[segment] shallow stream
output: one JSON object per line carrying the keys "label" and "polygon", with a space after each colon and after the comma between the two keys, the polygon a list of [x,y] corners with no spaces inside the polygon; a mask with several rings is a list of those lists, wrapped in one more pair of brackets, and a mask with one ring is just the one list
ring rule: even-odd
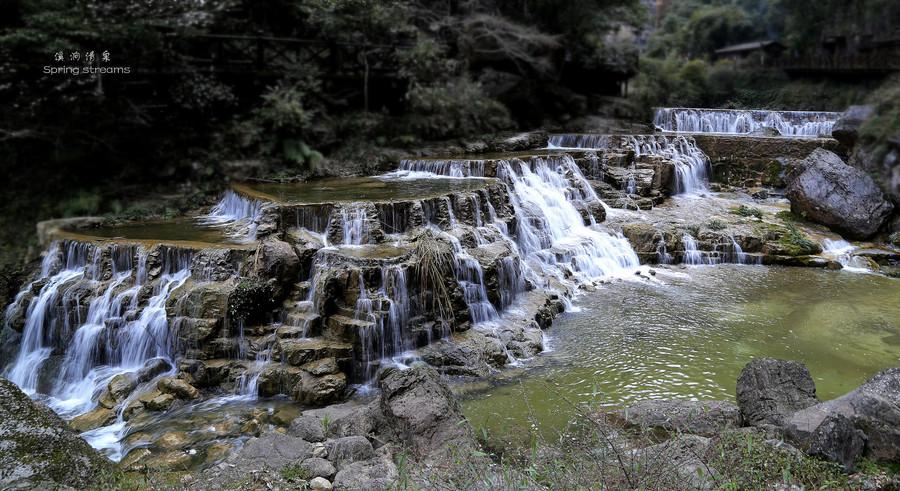
{"label": "shallow stream", "polygon": [[465,393],[464,410],[474,425],[499,435],[535,426],[547,434],[562,428],[574,414],[576,405],[619,407],[644,399],[734,400],[735,384],[742,367],[754,357],[768,356],[802,361],[809,367],[821,399],[830,399],[846,393],[883,368],[897,365],[900,360],[900,281],[878,275],[799,268],[721,265],[657,270],[660,284],[617,281],[580,296],[574,305],[581,311],[562,314],[548,331],[550,350],[516,369],[506,370],[487,387],[484,383],[458,388]]}

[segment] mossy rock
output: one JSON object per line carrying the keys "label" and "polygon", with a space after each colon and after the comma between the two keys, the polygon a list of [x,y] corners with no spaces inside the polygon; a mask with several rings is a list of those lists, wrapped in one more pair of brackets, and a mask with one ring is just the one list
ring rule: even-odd
{"label": "mossy rock", "polygon": [[10,381],[0,378],[0,434],[0,484],[0,488],[49,488],[70,487],[82,490],[96,484],[99,478],[113,474],[113,464],[93,449],[62,420],[48,408],[30,399]]}
{"label": "mossy rock", "polygon": [[275,309],[277,305],[274,294],[274,288],[270,283],[251,278],[240,281],[229,296],[228,303],[228,316],[233,320],[253,323],[252,322],[264,320],[267,313]]}

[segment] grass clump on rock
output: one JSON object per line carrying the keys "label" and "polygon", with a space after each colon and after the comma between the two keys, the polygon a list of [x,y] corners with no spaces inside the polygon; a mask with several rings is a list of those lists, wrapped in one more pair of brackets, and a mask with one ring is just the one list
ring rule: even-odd
{"label": "grass clump on rock", "polygon": [[722,220],[714,218],[708,221],[706,225],[710,230],[717,231],[727,228],[727,224]]}
{"label": "grass clump on rock", "polygon": [[792,256],[796,256],[817,254],[821,252],[821,247],[793,224],[788,223],[786,226],[786,231],[779,240],[780,244],[787,253]]}
{"label": "grass clump on rock", "polygon": [[762,219],[763,215],[763,211],[757,208],[751,207],[741,204],[741,205],[732,209],[731,213],[744,217],[752,217]]}
{"label": "grass clump on rock", "polygon": [[453,310],[450,290],[447,286],[446,279],[454,277],[454,253],[449,243],[439,238],[431,230],[427,230],[417,239],[414,254],[417,259],[415,267],[415,273],[421,286],[422,304],[427,305],[443,319],[447,320],[453,317]]}

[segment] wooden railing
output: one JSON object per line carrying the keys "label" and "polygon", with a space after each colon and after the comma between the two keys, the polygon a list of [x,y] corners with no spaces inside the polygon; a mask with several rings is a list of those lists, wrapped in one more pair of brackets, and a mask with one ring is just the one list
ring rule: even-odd
{"label": "wooden railing", "polygon": [[783,69],[789,73],[793,72],[846,73],[887,73],[900,70],[900,56],[892,53],[874,53],[872,54],[838,55],[832,56],[814,56],[781,58],[774,61],[774,65]]}
{"label": "wooden railing", "polygon": [[166,39],[171,51],[179,54],[186,65],[194,67],[199,66],[217,72],[235,73],[252,72],[256,75],[275,74],[294,69],[302,70],[306,66],[327,67],[324,76],[338,76],[365,71],[371,76],[385,75],[397,69],[396,52],[407,49],[409,45],[399,44],[342,43],[323,40],[259,36],[202,34],[204,35],[171,35]]}

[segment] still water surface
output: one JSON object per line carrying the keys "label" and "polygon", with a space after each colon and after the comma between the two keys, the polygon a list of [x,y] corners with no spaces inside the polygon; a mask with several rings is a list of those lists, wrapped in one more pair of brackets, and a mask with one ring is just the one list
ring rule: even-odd
{"label": "still water surface", "polygon": [[545,430],[560,429],[573,414],[573,403],[618,407],[646,399],[734,400],[735,384],[741,368],[754,357],[768,356],[802,361],[808,366],[823,400],[847,393],[882,368],[900,365],[900,280],[874,275],[800,268],[722,265],[660,270],[658,285],[620,281],[583,295],[575,303],[582,311],[563,314],[549,331],[551,351],[525,364],[525,368],[505,371],[490,389],[469,388],[464,405],[466,414],[475,425],[494,432],[531,426],[532,421]]}

